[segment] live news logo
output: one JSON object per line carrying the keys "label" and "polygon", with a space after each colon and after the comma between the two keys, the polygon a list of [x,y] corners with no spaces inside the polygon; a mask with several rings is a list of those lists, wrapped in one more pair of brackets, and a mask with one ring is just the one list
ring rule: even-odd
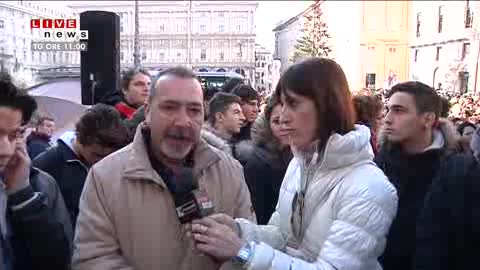
{"label": "live news logo", "polygon": [[78,40],[88,40],[88,30],[80,30],[76,27],[79,26],[77,19],[32,19],[30,22],[30,29],[38,29],[41,33],[42,38],[44,38],[44,41],[55,41]]}
{"label": "live news logo", "polygon": [[31,19],[30,23],[30,27],[31,29],[42,28],[49,29],[53,28],[57,29],[62,28],[67,28],[72,29],[77,28],[77,20],[75,19]]}

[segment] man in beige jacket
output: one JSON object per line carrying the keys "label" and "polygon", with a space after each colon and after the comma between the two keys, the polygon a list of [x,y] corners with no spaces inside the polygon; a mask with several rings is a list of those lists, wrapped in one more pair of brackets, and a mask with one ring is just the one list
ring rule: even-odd
{"label": "man in beige jacket", "polygon": [[[97,163],[90,171],[80,201],[80,211],[76,229],[73,268],[77,270],[107,269],[137,270],[218,269],[222,267],[221,263],[197,251],[193,245],[192,239],[186,234],[185,226],[180,223],[177,216],[172,193],[175,188],[175,183],[169,175],[176,175],[188,159],[193,165],[193,173],[199,183],[199,188],[207,193],[215,207],[215,211],[225,213],[234,217],[254,219],[248,189],[245,183],[241,165],[229,155],[209,145],[199,137],[204,118],[202,88],[194,74],[186,68],[176,67],[161,72],[153,85],[145,108],[146,120],[138,128],[133,143]],[[226,262],[225,268],[231,266]]]}

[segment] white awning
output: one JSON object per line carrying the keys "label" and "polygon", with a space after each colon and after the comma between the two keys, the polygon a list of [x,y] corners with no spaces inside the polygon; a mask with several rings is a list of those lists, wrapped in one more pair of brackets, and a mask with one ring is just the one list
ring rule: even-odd
{"label": "white awning", "polygon": [[53,97],[45,96],[34,96],[35,100],[37,101],[38,107],[37,113],[43,116],[47,116],[53,118],[56,124],[56,130],[53,136],[54,140],[60,136],[65,132],[74,130],[75,123],[79,120],[89,106],[82,105],[68,100]]}

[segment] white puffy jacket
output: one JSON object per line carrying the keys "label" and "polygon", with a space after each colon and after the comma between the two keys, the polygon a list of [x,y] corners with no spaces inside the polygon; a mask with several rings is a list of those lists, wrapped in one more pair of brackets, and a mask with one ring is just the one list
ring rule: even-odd
{"label": "white puffy jacket", "polygon": [[[382,269],[377,258],[383,253],[389,228],[396,214],[398,200],[395,188],[379,168],[372,162],[373,152],[370,143],[370,131],[366,126],[355,125],[355,130],[345,135],[334,134],[329,138],[322,158],[317,161],[313,158],[309,165],[306,165],[307,156],[296,153],[287,170],[281,189],[276,211],[272,216],[268,225],[259,226],[242,219],[237,219],[243,240],[258,241],[254,246],[252,258],[247,268],[253,270],[335,270],[377,270]],[[303,237],[294,237],[292,231],[292,201],[297,191],[306,184],[305,207],[303,211],[303,226],[297,226]]]}

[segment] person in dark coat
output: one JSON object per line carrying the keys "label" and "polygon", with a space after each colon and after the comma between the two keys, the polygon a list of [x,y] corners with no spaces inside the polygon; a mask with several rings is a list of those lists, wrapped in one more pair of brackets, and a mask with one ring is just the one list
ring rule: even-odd
{"label": "person in dark coat", "polygon": [[253,88],[251,86],[247,85],[240,84],[232,90],[232,94],[241,97],[241,106],[243,113],[246,118],[245,124],[240,131],[240,133],[233,137],[235,142],[240,142],[244,140],[251,140],[251,128],[253,123],[256,119],[258,115],[259,111],[259,95],[257,91]]}
{"label": "person in dark coat", "polygon": [[[445,119],[439,119],[441,108],[441,102],[439,96],[431,87],[419,82],[406,82],[395,85],[390,92],[386,115],[380,137],[380,150],[374,161],[384,172],[397,190],[399,198],[398,211],[389,232],[384,253],[381,257],[380,261],[384,270],[398,270],[413,269],[415,261],[427,259],[416,257],[416,252],[418,232],[416,227],[418,223],[425,204],[425,199],[431,190],[432,182],[443,181],[442,168],[451,168],[453,162],[458,151],[458,143],[453,124]],[[460,182],[462,177],[458,175]]]}
{"label": "person in dark coat", "polygon": [[[73,247],[73,240],[74,234],[72,224],[62,195],[58,186],[53,178],[44,172],[35,168],[31,168],[30,173],[30,186],[14,194],[9,196],[8,203],[11,229],[11,242],[13,250],[14,265],[13,270],[48,269],[57,269],[68,270]],[[27,202],[29,203],[22,207],[18,207]]]}
{"label": "person in dark coat", "polygon": [[25,124],[29,122],[32,115],[37,107],[35,100],[18,89],[11,81],[11,76],[0,74],[0,270],[27,270],[36,269],[69,270],[72,251],[73,234],[69,216],[59,189],[52,177],[41,171],[31,167],[31,161],[27,153],[26,140],[23,133]]}
{"label": "person in dark coat", "polygon": [[259,116],[252,126],[252,141],[248,142],[252,145],[247,155],[243,149],[247,141],[242,142],[236,147],[248,157],[244,169],[245,178],[251,193],[252,202],[257,218],[258,224],[262,225],[267,224],[271,216],[275,209],[278,199],[281,184],[292,155],[288,145],[287,137],[283,136],[280,127],[280,117],[281,105],[272,99],[268,104],[263,114]]}
{"label": "person in dark coat", "polygon": [[478,246],[480,242],[480,199],[480,165],[471,155],[458,155],[450,158],[448,165],[443,168],[438,177],[433,183],[429,193],[426,198],[424,208],[418,220],[416,241],[415,264],[413,270],[467,270],[476,268],[478,261],[474,253],[479,250]]}
{"label": "person in dark coat", "polygon": [[55,122],[53,118],[47,117],[40,117],[37,122],[36,128],[27,138],[27,150],[30,158],[33,159],[44,151],[51,146],[50,140],[55,130]]}
{"label": "person in dark coat", "polygon": [[475,132],[472,137],[471,144],[470,142],[470,147],[472,151],[473,156],[480,164],[480,128],[477,128]]}
{"label": "person in dark coat", "polygon": [[460,146],[463,153],[470,155],[472,155],[472,150],[470,146],[473,135],[474,135],[477,128],[475,124],[472,123],[467,121],[462,123],[457,127],[457,131],[460,137]]}
{"label": "person in dark coat", "polygon": [[209,102],[208,115],[207,123],[202,129],[202,135],[205,137],[213,137],[216,139],[208,139],[208,141],[213,141],[220,140],[229,145],[231,149],[231,155],[243,165],[243,160],[239,159],[236,148],[236,142],[234,138],[240,131],[246,119],[242,112],[241,104],[241,98],[235,95],[222,92],[217,92]]}
{"label": "person in dark coat", "polygon": [[130,140],[130,133],[121,118],[119,112],[110,106],[102,104],[96,104],[85,113],[76,124],[76,129],[74,134],[65,134],[57,141],[57,145],[51,148],[33,160],[34,166],[45,171],[55,178],[59,186],[65,200],[74,228],[79,211],[79,201],[87,176],[89,168],[104,157],[128,144]]}
{"label": "person in dark coat", "polygon": [[151,77],[147,70],[141,69],[130,69],[123,75],[121,83],[121,91],[116,90],[108,93],[105,97],[102,98],[102,103],[113,106],[119,111],[123,119],[131,119],[139,108],[144,105],[148,97],[151,83]]}

